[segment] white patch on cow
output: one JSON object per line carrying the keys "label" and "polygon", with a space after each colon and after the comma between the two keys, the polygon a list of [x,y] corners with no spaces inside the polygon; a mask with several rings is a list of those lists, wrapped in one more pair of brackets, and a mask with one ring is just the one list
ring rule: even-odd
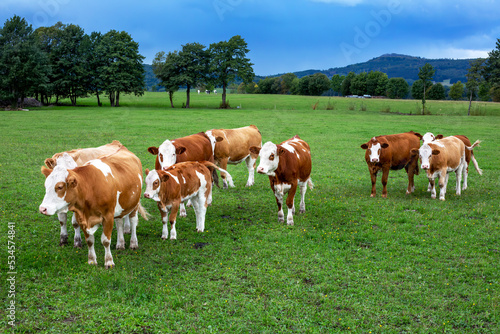
{"label": "white patch on cow", "polygon": [[123,209],[119,203],[119,199],[121,192],[117,191],[117,196],[115,208],[114,215],[114,217],[116,217],[120,216],[123,211]]}
{"label": "white patch on cow", "polygon": [[77,164],[73,158],[66,152],[64,152],[63,155],[56,159],[56,165],[59,166],[63,167],[67,169],[73,169],[77,167]]}
{"label": "white patch on cow", "polygon": [[167,174],[174,179],[177,183],[178,184],[180,184],[178,177],[171,174],[172,173],[167,172],[166,174]]}
{"label": "white patch on cow", "polygon": [[381,148],[381,144],[380,143],[376,143],[376,144],[371,146],[371,148],[369,148],[370,152],[369,158],[371,162],[378,162],[380,159]]}
{"label": "white patch on cow", "polygon": [[289,142],[288,141],[281,145],[281,146],[291,153],[294,153],[295,152],[295,148],[289,144]]}
{"label": "white patch on cow", "polygon": [[[146,180],[146,189],[144,194],[146,195],[147,194],[149,198],[154,200],[158,202],[160,201],[160,199],[158,195],[161,187],[161,184],[159,176],[156,170],[152,170],[147,176],[145,182]],[[160,182],[160,186],[156,189],[153,189],[153,183],[157,180]]]}
{"label": "white patch on cow", "polygon": [[62,198],[57,195],[55,188],[56,184],[61,182],[65,183],[69,173],[67,169],[61,166],[56,166],[53,170],[51,174],[46,178],[45,183],[46,192],[43,200],[40,206],[40,210],[42,211],[42,208],[46,209],[46,215],[53,215],[58,212],[63,210],[67,210],[69,203],[65,201],[66,193]]}
{"label": "white patch on cow", "polygon": [[139,172],[138,175],[140,181],[141,187],[143,182],[142,176]]}
{"label": "white patch on cow", "polygon": [[446,146],[439,141],[441,140],[436,140],[431,143],[433,144],[440,147],[444,147]]}
{"label": "white patch on cow", "polygon": [[94,234],[97,230],[98,229],[100,224],[97,224],[95,225],[91,228],[89,228],[86,230],[89,235],[94,235]]}
{"label": "white patch on cow", "polygon": [[209,137],[209,138],[212,148],[212,153],[214,154],[215,151],[216,139],[211,130],[208,131],[204,133]]}
{"label": "white patch on cow", "polygon": [[[279,161],[279,157],[277,154],[277,145],[269,141],[264,144],[261,149],[259,154],[260,158],[260,162],[256,172],[270,176],[275,176],[274,172],[278,167]],[[274,155],[274,160],[269,159],[271,155]]]}
{"label": "white patch on cow", "polygon": [[114,176],[112,173],[110,166],[103,162],[99,159],[94,159],[96,160],[92,160],[87,163],[88,164],[92,165],[100,170],[104,175],[106,177],[109,175]]}
{"label": "white patch on cow", "polygon": [[182,176],[181,174],[182,178],[184,184],[187,183],[183,175]]}
{"label": "white patch on cow", "polygon": [[163,159],[159,159],[160,165],[162,169],[165,169],[171,166],[176,163],[176,150],[174,144],[173,146],[174,141],[166,140],[159,146],[158,153],[158,155],[162,155]]}
{"label": "white patch on cow", "polygon": [[427,132],[422,138],[423,142],[423,144],[430,143],[428,142],[433,142],[435,140],[435,136],[431,132]]}

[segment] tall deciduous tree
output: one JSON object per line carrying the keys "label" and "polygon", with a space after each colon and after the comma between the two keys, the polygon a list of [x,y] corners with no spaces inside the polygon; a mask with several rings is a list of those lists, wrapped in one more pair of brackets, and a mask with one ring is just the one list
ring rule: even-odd
{"label": "tall deciduous tree", "polygon": [[351,85],[352,81],[356,76],[357,75],[353,72],[349,72],[348,74],[342,82],[341,91],[343,96],[351,95],[352,94]]}
{"label": "tall deciduous tree", "polygon": [[174,108],[173,101],[173,97],[174,93],[178,90],[179,86],[179,68],[176,66],[179,61],[179,55],[176,51],[166,54],[162,51],[156,54],[155,58],[152,63],[153,71],[156,77],[160,80],[160,84],[166,88],[164,89],[168,92],[170,103],[172,108]]}
{"label": "tall deciduous tree", "polygon": [[108,95],[112,107],[119,107],[119,101],[120,93],[140,95],[144,94],[144,69],[142,63],[144,57],[139,54],[139,47],[138,43],[134,41],[126,31],[119,32],[115,30],[111,30],[103,36],[98,48],[98,52],[106,57],[104,66],[102,67],[100,75],[104,89]]}
{"label": "tall deciduous tree", "polygon": [[496,102],[500,102],[500,39],[497,39],[496,45],[496,49],[495,49],[488,53],[488,57],[485,65],[484,73],[484,77],[491,87],[490,92],[492,99]]}
{"label": "tall deciduous tree", "polygon": [[0,97],[11,101],[11,108],[18,109],[18,99],[21,99],[21,103],[26,96],[48,82],[47,76],[50,70],[47,64],[47,60],[45,54],[41,51],[33,33],[32,26],[27,23],[25,19],[15,15],[10,19],[6,21],[4,25],[0,30]]}
{"label": "tall deciduous tree", "polygon": [[209,49],[210,57],[210,72],[212,76],[211,81],[217,86],[222,86],[222,99],[221,108],[227,108],[226,97],[226,90],[229,84],[235,81],[238,76],[244,83],[248,83],[252,81],[254,77],[254,73],[250,59],[246,57],[249,50],[245,41],[241,36],[237,35],[232,37],[229,41],[223,41],[211,44]]}
{"label": "tall deciduous tree", "polygon": [[469,103],[468,114],[470,117],[470,112],[472,100],[474,96],[478,93],[480,85],[483,80],[482,72],[483,74],[484,63],[486,59],[480,58],[470,62],[470,67],[466,75],[467,79],[466,86],[468,92],[469,98]]}
{"label": "tall deciduous tree", "polygon": [[336,74],[332,76],[331,81],[331,87],[335,95],[341,95],[342,93],[342,89],[341,91],[342,85],[342,83],[345,78],[345,76],[337,74]]}
{"label": "tall deciduous tree", "polygon": [[189,43],[182,46],[182,50],[178,54],[178,61],[176,65],[179,71],[177,77],[179,85],[186,87],[186,102],[185,107],[190,108],[190,90],[195,87],[207,81],[208,67],[208,54],[204,46],[198,43]]}
{"label": "tall deciduous tree", "polygon": [[432,100],[444,100],[446,97],[445,89],[443,85],[441,83],[437,83],[433,85],[432,86],[428,92],[428,98]]}
{"label": "tall deciduous tree", "polygon": [[419,79],[423,82],[422,105],[422,114],[426,113],[425,112],[426,95],[426,91],[428,84],[432,82],[432,79],[435,73],[435,71],[432,65],[428,63],[424,64],[420,69],[419,67],[419,74],[418,72]]}

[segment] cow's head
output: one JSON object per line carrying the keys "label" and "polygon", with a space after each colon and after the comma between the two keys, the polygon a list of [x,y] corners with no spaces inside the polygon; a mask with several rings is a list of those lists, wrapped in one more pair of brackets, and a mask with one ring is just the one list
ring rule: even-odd
{"label": "cow's head", "polygon": [[176,163],[177,159],[177,154],[183,154],[187,149],[183,146],[175,147],[173,143],[169,140],[165,140],[159,147],[149,147],[147,151],[156,156],[157,154],[157,160],[160,166],[160,168],[164,170]]}
{"label": "cow's head", "polygon": [[427,170],[431,168],[430,167],[432,162],[432,156],[436,156],[440,154],[440,152],[438,149],[434,149],[427,143],[425,143],[418,149],[415,148],[411,149],[411,155],[414,156],[419,155],[421,162],[421,167],[423,170]]}
{"label": "cow's head", "polygon": [[380,161],[380,156],[383,148],[384,149],[385,149],[389,147],[389,143],[382,143],[378,141],[374,136],[370,141],[366,143],[361,145],[361,148],[367,151],[369,158],[368,158],[370,162],[376,163]]}
{"label": "cow's head", "polygon": [[285,149],[281,145],[277,145],[271,142],[267,142],[260,148],[256,146],[250,147],[250,152],[254,154],[258,154],[260,158],[260,162],[257,168],[257,172],[261,174],[265,174],[269,176],[275,176],[275,171],[278,167],[279,163],[279,158],[284,152],[285,154]]}
{"label": "cow's head", "polygon": [[433,133],[429,132],[427,132],[427,134],[426,132],[422,138],[424,144],[427,143],[434,141],[436,138]]}
{"label": "cow's head", "polygon": [[161,187],[161,183],[168,180],[169,175],[162,170],[152,170],[150,173],[149,169],[146,169],[146,189],[144,193],[144,197],[152,199],[156,201],[161,201],[158,195]]}
{"label": "cow's head", "polygon": [[71,175],[67,168],[58,165],[53,170],[49,169],[44,166],[41,168],[41,172],[46,176],[45,184],[46,192],[42,203],[39,208],[40,213],[47,215],[53,215],[58,212],[67,208],[70,202],[68,197],[68,191],[77,186],[77,181],[74,175]]}

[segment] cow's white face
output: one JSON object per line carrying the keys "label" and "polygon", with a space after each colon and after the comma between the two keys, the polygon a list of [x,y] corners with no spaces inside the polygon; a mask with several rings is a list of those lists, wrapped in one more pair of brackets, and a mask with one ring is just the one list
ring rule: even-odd
{"label": "cow's white face", "polygon": [[275,176],[275,171],[278,167],[279,162],[279,158],[277,150],[277,145],[271,142],[266,142],[262,147],[259,154],[260,159],[260,163],[257,168],[257,172],[261,174],[265,174],[269,176]]}
{"label": "cow's white face", "polygon": [[421,161],[421,168],[425,170],[429,169],[430,167],[430,162],[432,155],[432,148],[427,144],[423,144],[419,149],[419,154]]}
{"label": "cow's white face", "polygon": [[53,215],[58,212],[67,209],[69,203],[65,201],[65,199],[67,188],[67,178],[69,174],[68,170],[62,166],[57,165],[53,170],[51,174],[46,178],[45,183],[46,193],[42,202],[39,209],[42,214],[49,215]]}
{"label": "cow's white face", "polygon": [[152,199],[156,201],[160,201],[158,194],[159,194],[161,183],[161,181],[157,171],[153,170],[147,174],[146,179],[146,189],[144,193],[144,197]]}
{"label": "cow's white face", "polygon": [[164,170],[176,163],[176,149],[172,142],[170,140],[166,140],[159,146],[158,151],[158,157],[161,168]]}
{"label": "cow's white face", "polygon": [[381,148],[382,150],[381,144],[378,142],[369,148],[368,147],[370,163],[371,162],[379,162],[380,160]]}
{"label": "cow's white face", "polygon": [[422,138],[424,144],[427,143],[431,142],[435,140],[435,135],[434,137],[433,133],[427,132]]}

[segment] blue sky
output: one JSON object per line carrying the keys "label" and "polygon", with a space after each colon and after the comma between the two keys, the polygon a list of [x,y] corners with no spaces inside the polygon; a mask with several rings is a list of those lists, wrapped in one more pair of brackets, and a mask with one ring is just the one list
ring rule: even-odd
{"label": "blue sky", "polygon": [[257,75],[266,75],[312,69],[327,69],[365,61],[386,53],[397,53],[429,58],[465,58],[486,57],[488,52],[494,49],[496,40],[500,37],[500,1],[488,0],[405,0],[204,0],[123,0],[119,1],[97,0],[3,0],[0,4],[0,21],[2,25],[15,14],[23,17],[36,28],[40,26],[50,26],[58,22],[77,24],[89,34],[94,31],[105,33],[112,29],[128,32],[139,45],[141,54],[146,57],[145,62],[150,63],[157,52],[178,50],[183,44],[195,42],[208,46],[212,43],[228,39],[235,35],[241,35],[246,41],[250,50],[248,56],[254,64],[254,70]]}

